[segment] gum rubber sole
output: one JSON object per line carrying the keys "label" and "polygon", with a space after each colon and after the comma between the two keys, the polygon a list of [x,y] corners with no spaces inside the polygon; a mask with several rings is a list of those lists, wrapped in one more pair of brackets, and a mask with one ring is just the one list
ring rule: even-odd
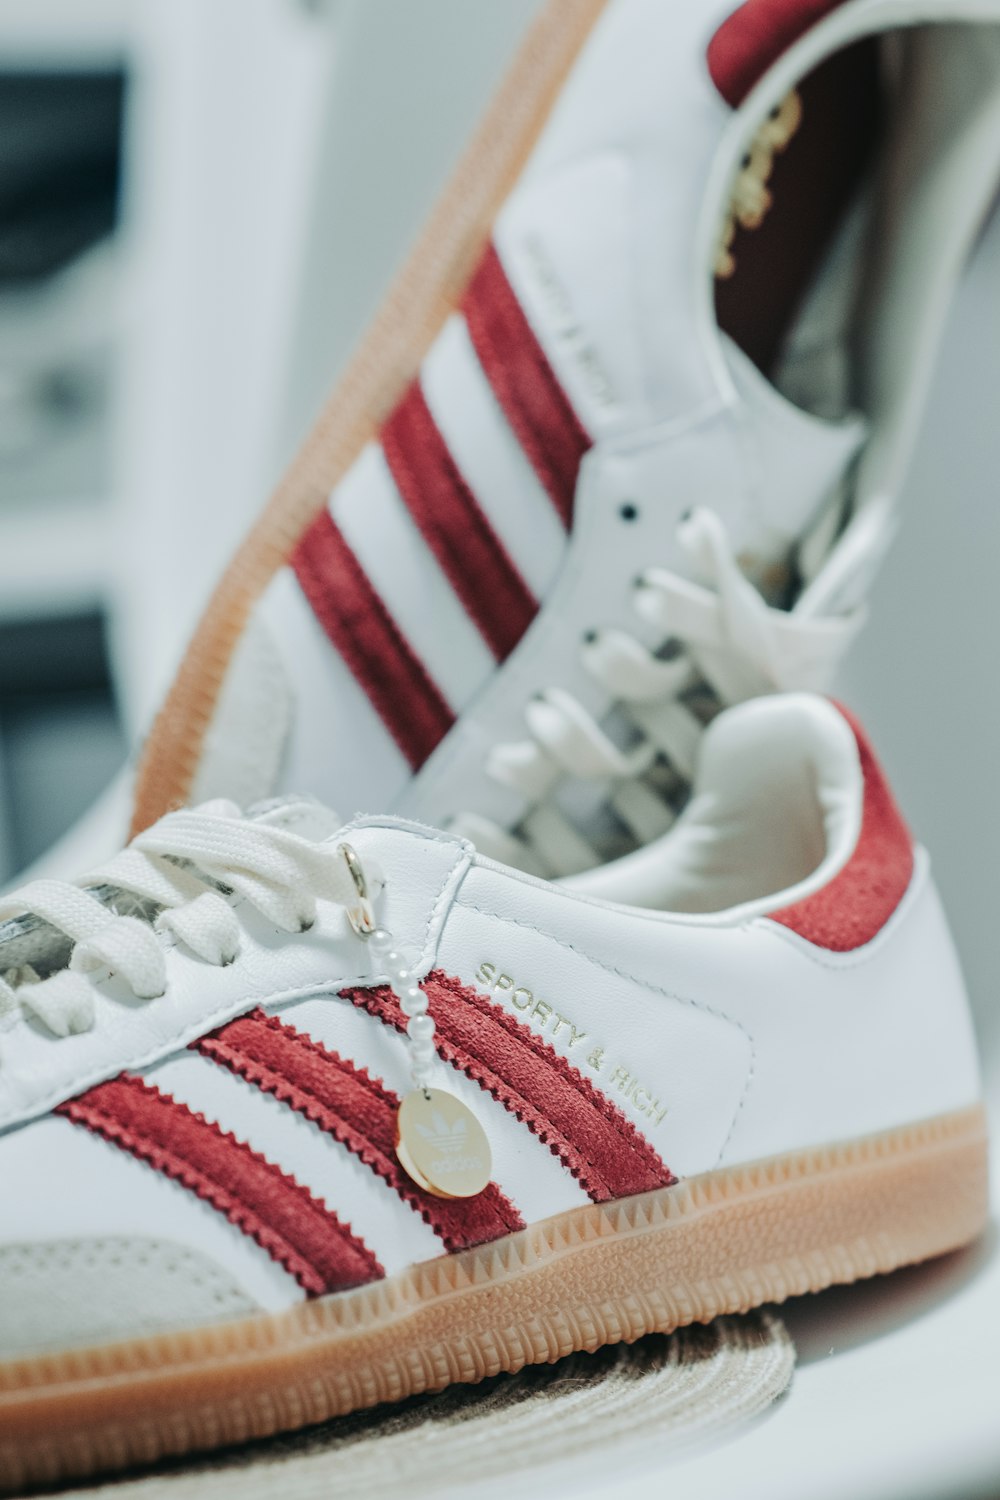
{"label": "gum rubber sole", "polygon": [[0,1365],[0,1492],[6,1493],[265,1436],[363,1408],[639,1337],[878,1274],[959,1248],[979,1235],[988,1217],[986,1113],[979,1107],[857,1140],[720,1170],[636,1197],[571,1210],[497,1242],[421,1264],[384,1281],[299,1305],[288,1312]]}
{"label": "gum rubber sole", "polygon": [[258,521],[234,557],[208,605],[144,747],[137,774],[132,834],[188,800],[204,742],[229,663],[255,604],[340,480],[405,390],[438,332],[459,302],[487,240],[500,207],[517,180],[573,64],[607,0],[549,0],[523,40],[513,62],[409,256],[313,428]]}

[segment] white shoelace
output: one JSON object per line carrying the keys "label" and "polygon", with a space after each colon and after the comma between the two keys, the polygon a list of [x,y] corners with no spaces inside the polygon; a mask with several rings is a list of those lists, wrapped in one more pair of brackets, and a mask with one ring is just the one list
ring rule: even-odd
{"label": "white shoelace", "polygon": [[[96,981],[111,974],[127,984],[138,1000],[155,1001],[167,993],[169,940],[181,943],[206,964],[223,967],[235,961],[241,944],[241,923],[232,905],[248,904],[281,931],[298,934],[313,926],[320,900],[341,906],[356,937],[366,944],[404,1015],[413,1088],[399,1106],[397,1154],[406,1171],[428,1191],[448,1197],[474,1197],[489,1182],[491,1154],[486,1136],[471,1110],[446,1090],[432,1088],[437,1058],[434,1021],[411,954],[376,919],[373,903],[385,881],[366,871],[349,843],[313,842],[274,825],[243,817],[236,805],[222,800],[168,815],[134,839],[129,848],[76,885],[54,880],[36,880],[0,901],[0,922],[19,921],[7,940],[13,945],[33,938],[44,953],[47,937],[69,940],[69,959],[44,978],[24,963],[0,976],[0,1031],[12,1029],[21,1019],[40,1023],[55,1038],[92,1030],[98,1017]],[[463,1157],[460,1175],[455,1161],[437,1161],[438,1119],[460,1123],[464,1139],[479,1141],[476,1158]]]}
{"label": "white shoelace", "polygon": [[666,831],[675,816],[663,797],[642,779],[659,756],[687,783],[691,779],[703,721],[682,701],[684,694],[706,684],[721,703],[731,704],[765,692],[824,688],[863,623],[864,610],[826,617],[772,607],[741,571],[722,522],[712,511],[699,507],[682,522],[678,539],[695,562],[695,573],[712,581],[707,587],[664,568],[649,568],[634,583],[635,610],[670,642],[683,643],[683,651],[665,660],[624,630],[590,632],[580,648],[584,667],[628,715],[638,732],[639,741],[626,751],[617,746],[596,718],[570,693],[555,687],[533,698],[524,711],[532,739],[496,745],[486,761],[487,775],[520,793],[529,807],[517,834],[478,814],[461,813],[452,826],[490,857],[546,875],[564,875],[595,866],[601,857],[580,830],[554,805],[553,794],[564,777],[610,782],[609,804],[637,842],[644,843]]}
{"label": "white shoelace", "polygon": [[76,885],[48,879],[35,881],[0,900],[0,919],[37,918],[70,942],[69,963],[43,979],[27,964],[0,977],[0,1030],[27,1016],[59,1038],[92,1028],[96,1019],[94,977],[114,972],[141,1001],[162,996],[167,982],[166,933],[206,963],[222,967],[237,958],[241,940],[240,920],[223,891],[250,905],[277,928],[292,933],[304,931],[315,921],[317,901],[333,902],[355,914],[359,895],[340,845],[312,842],[281,828],[242,817],[236,805],[222,801],[168,815],[137,837],[127,849]]}

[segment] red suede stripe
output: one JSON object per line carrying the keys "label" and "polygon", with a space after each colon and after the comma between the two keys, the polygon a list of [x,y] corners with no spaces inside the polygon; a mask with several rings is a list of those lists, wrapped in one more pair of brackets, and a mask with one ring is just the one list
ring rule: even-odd
{"label": "red suede stripe", "polygon": [[581,461],[592,444],[590,438],[572,408],[511,287],[494,246],[489,246],[472,278],[462,305],[465,319],[482,368],[521,445],[567,528],[571,525],[576,482]]}
{"label": "red suede stripe", "polygon": [[137,1077],[124,1075],[99,1085],[60,1106],[56,1111],[127,1151],[204,1199],[255,1241],[290,1272],[311,1296],[344,1289],[382,1278],[383,1268],[364,1244],[298,1182],[240,1140]]}
{"label": "red suede stripe", "polygon": [[371,1075],[287,1025],[258,1011],[229,1023],[197,1044],[196,1049],[294,1109],[346,1147],[401,1196],[435,1231],[451,1251],[497,1239],[525,1226],[518,1212],[494,1182],[474,1199],[449,1201],[421,1191],[401,1169],[395,1154],[395,1119],[399,1098]]}
{"label": "red suede stripe", "polygon": [[[436,970],[423,983],[437,1028],[436,1039],[440,1055],[482,1086],[558,1155],[595,1202],[632,1194],[671,1184],[675,1179],[658,1156],[622,1112],[556,1051],[508,1013],[459,981]],[[406,1022],[391,991],[381,988],[347,991],[353,1003],[402,1031]]]}
{"label": "red suede stripe", "polygon": [[714,83],[729,104],[737,107],[778,58],[811,27],[840,5],[845,0],[746,0],[722,25],[711,38],[707,53],[708,67]]}
{"label": "red suede stripe", "polygon": [[325,508],[304,534],[290,559],[300,584],[323,629],[375,707],[386,726],[413,769],[419,769],[451,727],[455,718],[445,699],[401,633],[330,514]]}
{"label": "red suede stripe", "polygon": [[497,659],[502,661],[520,641],[537,611],[536,602],[456,465],[434,421],[419,382],[415,380],[380,432],[382,447],[394,479],[410,513],[468,613]]}
{"label": "red suede stripe", "polygon": [[864,786],[861,830],[854,852],[840,872],[825,887],[793,905],[771,914],[771,919],[787,927],[815,945],[832,951],[849,952],[872,940],[893,914],[910,885],[914,869],[913,840],[864,732],[854,716],[838,705],[850,724],[858,743]]}

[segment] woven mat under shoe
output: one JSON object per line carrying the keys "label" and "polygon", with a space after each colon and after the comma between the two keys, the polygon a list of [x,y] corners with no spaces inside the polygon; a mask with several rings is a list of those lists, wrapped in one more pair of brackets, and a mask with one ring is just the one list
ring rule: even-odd
{"label": "woven mat under shoe", "polygon": [[762,1311],[643,1339],[633,1345],[611,1347],[466,1386],[334,1420],[302,1432],[196,1460],[162,1464],[149,1473],[67,1492],[75,1500],[279,1500],[328,1500],[332,1494],[376,1500],[439,1494],[452,1488],[471,1493],[475,1485],[500,1474],[513,1483],[544,1466],[590,1456],[595,1463],[627,1448],[634,1463],[639,1442],[659,1459],[690,1445],[723,1441],[759,1415],[787,1389],[795,1366],[794,1346],[778,1317]]}

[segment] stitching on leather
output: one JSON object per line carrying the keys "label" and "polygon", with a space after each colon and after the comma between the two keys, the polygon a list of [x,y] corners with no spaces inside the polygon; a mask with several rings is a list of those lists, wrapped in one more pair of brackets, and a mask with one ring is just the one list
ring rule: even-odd
{"label": "stitching on leather", "polygon": [[645,1137],[612,1100],[555,1049],[523,1023],[512,1017],[499,1005],[455,977],[437,971],[432,977],[434,982],[460,999],[465,999],[466,992],[483,1009],[488,1008],[502,1026],[530,1049],[536,1057],[557,1070],[578,1094],[602,1116],[631,1151],[652,1156],[656,1165],[671,1175],[659,1155]]}
{"label": "stitching on leather", "polygon": [[931,886],[929,860],[918,850],[913,875],[904,896],[878,933],[867,943],[856,949],[840,952],[815,945],[798,933],[766,917],[755,919],[750,925],[750,929],[765,936],[779,941],[810,963],[834,973],[861,967],[877,960],[883,948],[889,944],[899,928],[905,926],[916,908],[921,897]]}
{"label": "stitching on leather", "polygon": [[102,1236],[91,1239],[76,1238],[44,1244],[13,1242],[0,1246],[0,1264],[6,1263],[5,1275],[16,1274],[19,1263],[28,1262],[34,1271],[42,1261],[48,1270],[77,1271],[82,1265],[103,1273],[112,1262],[102,1262],[102,1254],[115,1254],[128,1258],[130,1268],[149,1266],[154,1270],[162,1268],[172,1275],[182,1276],[186,1284],[207,1292],[217,1301],[224,1298],[249,1311],[260,1310],[254,1299],[241,1289],[223,1270],[189,1247],[131,1236]]}
{"label": "stitching on leather", "polygon": [[[451,1041],[439,1027],[437,1042],[439,1056],[483,1089],[531,1131],[555,1155],[596,1201],[595,1187],[607,1198],[618,1196],[599,1165],[511,1085],[494,1073],[488,1064]],[[545,1050],[534,1055],[556,1069],[616,1133],[633,1158],[642,1147],[664,1173],[657,1186],[669,1185],[676,1180],[653,1147],[620,1110],[558,1053],[524,1027],[527,1036],[518,1038]],[[404,1030],[405,1021],[385,1003],[393,997],[385,985],[344,991],[346,997],[398,1031]],[[501,1022],[518,1028],[522,1025],[476,991],[469,992]],[[467,988],[438,970],[426,978],[454,993],[450,985]],[[621,1133],[621,1124],[631,1133],[631,1139]],[[486,1075],[492,1076],[496,1081],[489,1084]]]}
{"label": "stitching on leather", "polygon": [[[687,417],[641,427],[624,439],[604,437],[583,456],[576,492],[580,496],[596,464],[608,458],[631,458],[663,443],[680,440],[731,417],[731,407],[713,395]],[[564,593],[572,593],[587,573],[588,539],[594,528],[595,507],[579,507],[554,587],[555,596],[547,597],[525,634],[536,648],[542,649],[565,629],[559,604]],[[484,719],[477,714],[470,730],[470,717],[463,714],[417,773],[415,780],[421,790],[423,805],[440,803],[440,790],[454,774],[457,753],[482,734]],[[530,665],[532,654],[517,649],[497,667],[476,702],[477,711],[485,707],[487,724],[495,722],[497,697],[504,703],[512,696],[520,701],[539,686]]]}
{"label": "stitching on leather", "polygon": [[[430,829],[418,832],[410,828],[393,830],[406,833],[426,843],[456,847],[456,856],[442,882],[423,929],[421,945],[421,960],[430,948],[432,928],[439,925],[444,911],[455,899],[456,893],[471,864],[471,846],[465,841],[456,840],[455,836],[442,831]],[[346,833],[367,827],[387,827],[384,823],[361,817],[345,825],[341,832]],[[363,977],[327,984],[324,989],[339,992],[353,986],[361,986],[370,981]]]}
{"label": "stitching on leather", "polygon": [[538,610],[538,603],[508,550],[470,488],[439,431],[418,377],[412,382],[380,431],[383,453],[411,517],[444,570],[497,661],[505,659],[519,642]]}
{"label": "stitching on leather", "polygon": [[731,1124],[713,1165],[720,1165],[748,1096],[752,1081],[755,1077],[756,1045],[753,1035],[740,1019],[706,1002],[665,989],[649,980],[635,976],[613,965],[605,963],[572,944],[529,922],[501,915],[467,899],[456,898],[456,906],[473,911],[491,920],[528,930],[604,971],[656,994],[711,1015],[736,1027],[747,1040],[750,1050],[750,1058],[743,1090],[735,1108]]}
{"label": "stitching on leather", "polygon": [[[317,981],[305,986],[247,998],[244,1002],[229,1000],[203,1018],[191,1019],[157,1041],[151,1049],[114,1066],[125,1066],[136,1073],[162,1059],[170,1052],[188,1044],[192,1037],[217,1027],[225,1021],[245,1012],[239,1005],[279,1006],[303,1001],[371,982],[369,976],[358,974],[332,980]],[[449,845],[456,848],[456,858],[445,876],[423,930],[422,953],[429,948],[431,932],[443,909],[453,898],[460,877],[471,862],[468,847],[453,836],[430,829],[418,831],[409,827],[398,830],[429,844]],[[0,1129],[17,1121],[34,1119],[51,1112],[55,1106],[67,1099],[67,1087],[75,1093],[83,1092],[108,1077],[108,1065],[98,1063],[71,1083],[60,1082],[29,1107],[27,1115],[14,1104],[0,1108]],[[344,833],[358,827],[386,826],[374,820],[356,819],[344,826]],[[233,903],[234,910],[245,904],[245,897]]]}
{"label": "stitching on leather", "polygon": [[[469,335],[491,389],[523,451],[568,532],[572,527],[573,506],[580,463],[595,441],[582,422],[550,358],[540,344],[521,301],[511,283],[494,243],[489,241],[466,290],[461,305]],[[533,386],[534,400],[526,400],[521,384]]]}
{"label": "stitching on leather", "polygon": [[[194,1051],[229,1069],[248,1083],[289,1106],[352,1153],[418,1214],[451,1251],[487,1241],[454,1234],[447,1226],[446,1217],[435,1219],[432,1207],[414,1188],[393,1159],[388,1158],[361,1128],[354,1126],[303,1085],[295,1083],[226,1038],[208,1037],[194,1044]],[[367,1072],[275,1016],[269,1017],[258,1009],[230,1024],[251,1021],[281,1033],[299,1050],[313,1054],[341,1072],[387,1108],[396,1109],[399,1097]],[[494,1181],[479,1196],[479,1203],[493,1211],[507,1233],[524,1228],[524,1223],[516,1208]]]}
{"label": "stitching on leather", "polygon": [[[82,1097],[68,1101],[58,1112],[75,1123],[81,1124],[168,1176],[211,1205],[289,1271],[306,1291],[318,1294],[328,1289],[319,1271],[284,1235],[222,1184],[175,1149],[161,1144],[138,1128]],[[337,1231],[370,1266],[376,1278],[385,1274],[379,1262],[360,1238],[293,1176],[214,1122],[140,1079],[123,1074],[117,1081],[139,1094],[152,1095],[191,1116],[215,1136],[265,1168],[270,1177],[284,1181],[302,1200],[331,1219],[331,1231]]]}
{"label": "stitching on leather", "polygon": [[[380,717],[386,729],[414,771],[422,765],[455,723],[455,714],[371,582],[330,511],[324,507],[301,536],[289,560],[314,616]],[[330,586],[332,575],[336,577],[340,588]]]}
{"label": "stitching on leather", "polygon": [[[321,997],[346,982],[338,979],[333,985],[328,981],[317,981],[304,987],[278,992],[262,997],[247,996],[243,1002],[232,1000],[218,1007],[203,1018],[189,1019],[186,1024],[159,1040],[152,1049],[133,1059],[129,1058],[123,1065],[137,1074],[145,1068],[164,1060],[170,1053],[188,1045],[193,1031],[196,1036],[246,1012],[239,1009],[239,1005],[265,1004],[269,1006],[281,1006]],[[96,1063],[92,1069],[70,1083],[62,1082],[31,1106],[26,1117],[13,1106],[0,1110],[0,1128],[23,1119],[27,1122],[52,1112],[61,1103],[109,1078],[109,1064]],[[365,983],[364,977],[347,983]],[[72,1095],[67,1095],[67,1088],[74,1090]],[[122,1063],[111,1063],[120,1068]]]}
{"label": "stitching on leather", "polygon": [[[488,1071],[482,1063],[469,1055],[463,1064],[451,1043],[440,1036],[438,1046],[442,1059],[481,1088],[529,1130],[564,1166],[593,1198],[588,1179],[608,1197],[614,1196],[596,1164],[581,1150],[556,1131],[552,1124],[546,1124],[540,1114],[512,1089],[503,1087],[501,1079],[489,1084],[484,1075]],[[361,1001],[367,1011],[378,1019],[382,1019],[374,996]],[[402,1024],[391,1017],[385,1017],[398,1030],[404,1030]]]}
{"label": "stitching on leather", "polygon": [[265,1226],[242,1205],[223,1190],[209,1177],[187,1163],[185,1159],[151,1141],[139,1132],[121,1125],[112,1115],[89,1106],[74,1103],[67,1107],[67,1118],[86,1127],[113,1145],[125,1150],[156,1170],[162,1168],[166,1176],[208,1203],[239,1229],[253,1239],[264,1252],[281,1264],[307,1292],[317,1293],[321,1283],[310,1276],[311,1267],[288,1246],[281,1250],[276,1242],[279,1237],[275,1234],[269,1244]]}
{"label": "stitching on leather", "polygon": [[294,1026],[275,1015],[269,1016],[262,1011],[250,1012],[243,1020],[256,1020],[269,1029],[280,1032],[299,1048],[316,1056],[325,1062],[334,1064],[349,1074],[352,1079],[381,1102],[394,1106],[399,1103],[397,1095],[384,1084],[382,1080],[374,1077],[367,1067],[358,1065],[329,1048],[306,1033],[298,1031]]}

